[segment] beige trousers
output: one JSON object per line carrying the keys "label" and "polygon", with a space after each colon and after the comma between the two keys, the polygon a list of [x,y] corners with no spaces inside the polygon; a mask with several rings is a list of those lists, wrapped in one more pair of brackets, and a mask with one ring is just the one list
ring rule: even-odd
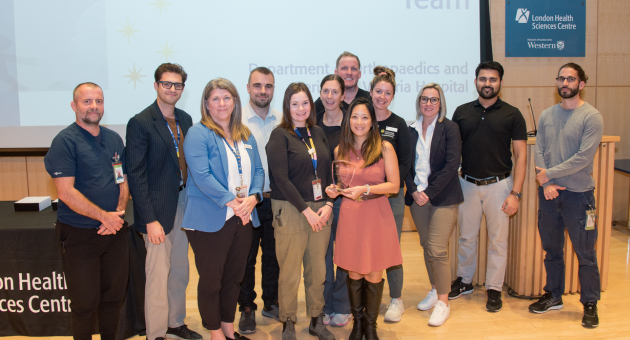
{"label": "beige trousers", "polygon": [[[283,322],[289,318],[296,321],[298,300],[298,290],[301,278],[301,266],[304,265],[304,283],[306,302],[306,314],[311,317],[316,317],[322,313],[324,305],[324,287],[326,272],[325,258],[330,237],[332,219],[332,213],[323,229],[317,232],[313,231],[305,216],[287,201],[279,200],[272,200],[272,207],[274,218],[273,226],[276,243],[276,255],[280,269],[278,285],[279,307],[279,319]],[[325,205],[325,201],[318,202],[306,202],[311,209],[316,212]]]}
{"label": "beige trousers", "polygon": [[448,294],[450,291],[451,277],[450,265],[448,255],[448,248],[449,240],[457,223],[458,215],[458,205],[442,206],[444,207],[434,206],[429,202],[422,206],[417,205],[414,201],[410,208],[411,215],[420,237],[420,242],[424,252],[424,260],[431,284],[435,286],[438,294]]}

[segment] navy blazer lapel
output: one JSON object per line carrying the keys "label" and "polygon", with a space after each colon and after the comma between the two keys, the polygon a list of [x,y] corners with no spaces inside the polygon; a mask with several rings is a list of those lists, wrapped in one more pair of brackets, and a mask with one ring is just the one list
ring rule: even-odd
{"label": "navy blazer lapel", "polygon": [[437,152],[438,147],[440,143],[442,140],[442,136],[444,132],[444,123],[437,120],[436,124],[432,138],[430,154],[430,165],[432,165]]}
{"label": "navy blazer lapel", "polygon": [[[179,169],[179,162],[175,148],[173,137],[169,131],[165,119],[162,114],[156,101],[151,107],[151,111],[153,118],[153,123],[156,129],[166,144],[167,148],[173,159],[177,164]],[[184,147],[181,144],[180,147]]]}
{"label": "navy blazer lapel", "polygon": [[186,136],[188,129],[192,126],[188,124],[187,120],[181,118],[183,117],[180,114],[182,111],[176,108],[174,113],[176,117],[179,122],[182,133],[185,137],[185,134]]}

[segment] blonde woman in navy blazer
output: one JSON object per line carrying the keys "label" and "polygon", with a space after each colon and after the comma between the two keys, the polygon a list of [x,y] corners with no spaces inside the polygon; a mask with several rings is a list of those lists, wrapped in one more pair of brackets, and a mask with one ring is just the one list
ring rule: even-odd
{"label": "blonde woman in navy blazer", "polygon": [[187,159],[189,179],[186,189],[187,204],[182,225],[186,232],[195,256],[196,266],[199,274],[198,293],[198,304],[203,326],[211,331],[212,340],[233,339],[248,339],[234,331],[233,325],[241,283],[244,277],[248,251],[251,245],[253,228],[260,226],[254,207],[261,201],[264,178],[264,173],[256,142],[249,129],[242,124],[240,99],[236,88],[229,80],[218,78],[209,82],[204,89],[201,104],[202,121],[189,128],[184,144],[184,149]]}
{"label": "blonde woman in navy blazer", "polygon": [[450,315],[450,307],[448,303],[448,294],[450,290],[450,268],[447,248],[449,240],[457,222],[458,206],[464,199],[458,176],[458,171],[461,155],[461,139],[458,125],[445,117],[447,112],[444,92],[437,83],[428,83],[419,91],[416,100],[417,121],[409,125],[413,164],[405,179],[407,190],[404,202],[410,207],[411,215],[420,237],[420,241],[424,251],[425,264],[432,287],[426,298],[418,304],[417,309],[422,310],[434,309],[427,323],[432,326],[439,326],[445,323]]}

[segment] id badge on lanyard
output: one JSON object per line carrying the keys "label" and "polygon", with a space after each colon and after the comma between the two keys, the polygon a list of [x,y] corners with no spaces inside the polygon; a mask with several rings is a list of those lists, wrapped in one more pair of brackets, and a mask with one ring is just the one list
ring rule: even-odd
{"label": "id badge on lanyard", "polygon": [[317,155],[314,143],[308,127],[306,128],[309,137],[309,141],[311,145],[309,146],[301,135],[297,128],[294,125],[294,129],[296,133],[302,140],[305,145],[312,160],[313,165],[316,179],[312,181],[314,200],[317,201],[323,198],[323,193],[322,188],[321,179],[318,178],[317,173]]}
{"label": "id badge on lanyard", "polygon": [[114,174],[114,178],[117,185],[124,182],[124,175],[122,165],[122,161],[120,160],[120,156],[116,151],[115,154],[112,158],[113,159],[112,166]]}
{"label": "id badge on lanyard", "polygon": [[226,139],[225,142],[226,144],[230,150],[234,155],[237,161],[238,168],[240,179],[240,186],[235,187],[236,195],[237,198],[243,198],[247,197],[247,185],[243,185],[243,178],[241,160],[240,152],[238,147],[238,143],[234,142],[234,148],[231,147],[227,141]]}

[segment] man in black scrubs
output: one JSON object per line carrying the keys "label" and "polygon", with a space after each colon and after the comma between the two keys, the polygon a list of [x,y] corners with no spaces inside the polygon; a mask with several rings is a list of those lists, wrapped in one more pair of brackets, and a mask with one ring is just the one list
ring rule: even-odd
{"label": "man in black scrubs", "polygon": [[[71,105],[77,120],[55,137],[44,160],[47,171],[53,179],[59,199],[56,227],[61,247],[64,271],[70,299],[73,337],[78,340],[91,339],[97,315],[101,340],[115,340],[120,311],[127,287],[129,259],[126,223],[123,219],[129,195],[124,157],[124,145],[120,136],[115,132],[99,125],[104,112],[104,101],[102,89],[94,83],[82,83],[75,88]],[[122,170],[123,176],[118,176]]]}
{"label": "man in black scrubs", "polygon": [[[344,80],[345,90],[345,99],[341,103],[341,108],[344,112],[348,110],[349,105],[355,98],[362,97],[370,100],[370,92],[363,90],[358,87],[358,82],[361,77],[361,65],[358,56],[346,51],[345,51],[336,59],[336,65],[335,74],[340,76]],[[320,97],[315,102],[315,111],[316,113],[324,111],[324,107]]]}

